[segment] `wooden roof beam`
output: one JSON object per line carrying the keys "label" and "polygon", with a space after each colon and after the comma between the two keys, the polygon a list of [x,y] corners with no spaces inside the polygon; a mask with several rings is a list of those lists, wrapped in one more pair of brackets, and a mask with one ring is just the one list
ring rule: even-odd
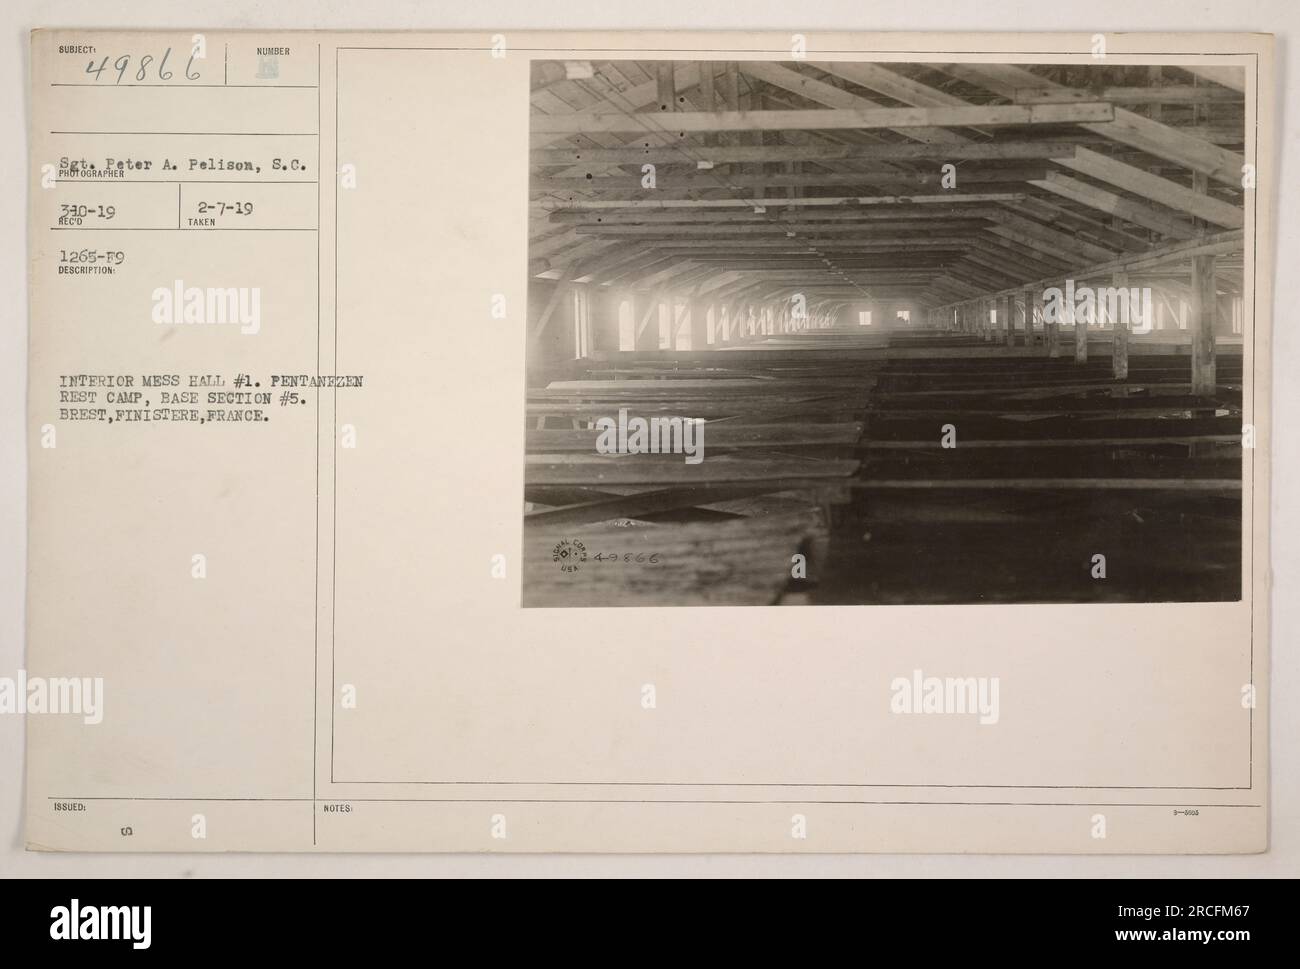
{"label": "wooden roof beam", "polygon": [[987,233],[985,238],[979,244],[982,250],[1010,260],[1027,260],[1031,263],[1044,267],[1044,274],[1067,270],[1077,262],[1051,254],[1017,239]]}
{"label": "wooden roof beam", "polygon": [[1245,89],[1245,67],[1185,66],[1180,65],[1182,69],[1198,77],[1226,87],[1235,92],[1244,93]]}
{"label": "wooden roof beam", "polygon": [[1167,210],[1148,203],[1124,197],[1075,178],[1056,172],[1048,172],[1044,179],[1031,181],[1030,184],[1075,202],[1115,216],[1163,235],[1178,239],[1190,238],[1197,233],[1192,223]]}
{"label": "wooden roof beam", "polygon": [[734,199],[672,199],[664,200],[646,199],[606,200],[540,203],[544,211],[570,211],[604,209],[748,209],[752,211],[762,208],[797,207],[876,206],[950,205],[1017,201],[1025,197],[1023,193],[969,193],[949,192],[938,195],[835,196],[831,197],[775,198],[756,200]]}
{"label": "wooden roof beam", "polygon": [[1174,104],[1241,103],[1243,99],[1241,93],[1224,89],[1190,85],[1171,85],[1139,87],[1110,87],[1079,89],[1048,86],[1014,88],[1014,100],[1018,103],[1058,103],[1073,100],[1100,100],[1126,104]]}
{"label": "wooden roof beam", "polygon": [[1114,251],[1081,239],[1075,235],[1061,231],[1028,218],[1005,211],[989,214],[990,220],[998,224],[989,230],[1001,235],[1003,229],[1014,238],[1032,241],[1036,248],[1046,248],[1068,259],[1087,262],[1096,262],[1115,257]]}
{"label": "wooden roof beam", "polygon": [[[1135,273],[1162,266],[1185,263],[1197,255],[1224,255],[1242,252],[1244,245],[1244,232],[1238,229],[1220,232],[1214,235],[1164,245],[1140,254],[1130,254],[1074,270],[1050,275],[1020,285],[1026,286],[1045,287],[1059,284],[1066,277],[1077,281],[1098,278],[1106,278],[1116,272]],[[989,297],[1010,293],[1014,287],[982,294]]]}
{"label": "wooden roof beam", "polygon": [[1016,213],[1062,229],[1067,229],[1081,233],[1097,244],[1116,251],[1146,251],[1152,244],[1148,234],[1134,234],[1116,225],[1115,219],[1101,220],[1091,209],[1080,212],[1063,204],[1054,196],[1043,197],[1031,196],[1016,205],[1006,207]]}
{"label": "wooden roof beam", "polygon": [[1194,191],[1177,183],[1079,146],[1072,157],[1055,159],[1058,164],[1102,181],[1108,182],[1128,191],[1171,208],[1228,228],[1240,228],[1244,223],[1244,213],[1240,207]]}
{"label": "wooden roof beam", "polygon": [[839,145],[829,144],[753,146],[721,145],[713,147],[697,145],[609,148],[541,148],[530,151],[530,162],[533,166],[656,164],[697,164],[701,160],[715,164],[757,162],[814,161],[898,161],[1044,159],[1070,153],[1077,142],[1059,138],[1045,141],[1020,140],[1001,143],[970,142],[948,145],[926,144],[881,144]]}
{"label": "wooden roof beam", "polygon": [[[657,173],[655,192],[676,187],[691,188],[855,186],[878,184],[905,184],[919,188],[940,189],[943,175],[939,172],[824,172],[744,174],[716,174],[705,170],[679,173]],[[645,192],[640,175],[606,175],[594,177],[559,177],[537,176],[530,181],[529,191],[606,191]],[[962,169],[959,176],[963,184],[1025,181],[1044,178],[1049,170],[1045,163],[1031,167]]]}
{"label": "wooden roof beam", "polygon": [[1064,104],[1000,105],[922,108],[828,109],[803,110],[679,112],[661,115],[647,112],[578,112],[560,115],[532,115],[531,130],[534,136],[650,131],[677,132],[785,131],[850,129],[859,130],[938,127],[1015,126],[1042,124],[1073,124],[1114,121],[1114,106],[1101,101]]}
{"label": "wooden roof beam", "polygon": [[[1112,118],[1107,122],[1086,121],[1082,125],[1085,129],[1200,172],[1220,182],[1240,188],[1244,158],[1212,143],[1122,108],[1114,108]],[[1047,88],[1069,90],[1017,65],[981,64],[942,64],[943,71],[1014,101],[1019,90]]]}
{"label": "wooden roof beam", "polygon": [[[772,85],[780,87],[812,102],[839,109],[866,109],[881,108],[880,103],[852,93],[778,64],[767,62],[742,62],[740,66],[742,72]],[[930,144],[957,144],[967,140],[963,135],[940,128],[905,128],[893,129],[908,138]]]}
{"label": "wooden roof beam", "polygon": [[[953,219],[953,215],[936,207],[925,206],[903,211],[872,206],[868,207],[825,208],[773,210],[762,214],[734,209],[723,211],[694,211],[687,209],[673,209],[662,211],[574,211],[558,210],[548,214],[549,223],[575,226],[570,232],[585,233],[595,228],[612,226],[635,227],[680,226],[683,231],[709,231],[708,227],[699,224],[724,223],[728,225],[760,225],[796,229],[811,223],[843,222],[850,226],[869,226],[885,222],[910,222]],[[983,209],[977,206],[962,207],[959,218],[981,218]]]}

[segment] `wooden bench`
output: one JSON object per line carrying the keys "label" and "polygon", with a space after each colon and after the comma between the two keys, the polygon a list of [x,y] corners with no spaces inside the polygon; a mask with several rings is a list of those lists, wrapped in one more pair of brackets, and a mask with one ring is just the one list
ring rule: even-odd
{"label": "wooden bench", "polygon": [[826,524],[816,510],[806,509],[798,512],[719,522],[608,524],[533,528],[525,532],[524,606],[560,607],[565,606],[760,605],[778,604],[792,592],[797,593],[803,580],[793,578],[795,554],[809,554],[814,543],[825,541]]}

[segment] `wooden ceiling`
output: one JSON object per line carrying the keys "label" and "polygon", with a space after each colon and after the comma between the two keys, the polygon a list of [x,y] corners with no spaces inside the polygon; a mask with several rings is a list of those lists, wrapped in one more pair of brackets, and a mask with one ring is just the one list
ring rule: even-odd
{"label": "wooden ceiling", "polygon": [[1091,65],[927,64],[832,62],[535,61],[531,99],[530,275],[572,282],[691,293],[711,299],[770,298],[797,289],[830,304],[866,300],[899,300],[936,307],[1094,270],[1177,271],[1184,254],[1209,248],[1222,255],[1241,251],[1245,119],[1242,69]]}

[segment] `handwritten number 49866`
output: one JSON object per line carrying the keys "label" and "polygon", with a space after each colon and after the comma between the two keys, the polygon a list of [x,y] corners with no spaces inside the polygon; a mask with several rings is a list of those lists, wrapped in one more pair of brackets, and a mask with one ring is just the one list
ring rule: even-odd
{"label": "handwritten number 49866", "polygon": [[[155,58],[149,54],[142,55],[136,60],[137,68],[134,73],[134,79],[138,82],[146,81],[152,70],[156,70],[158,78],[163,81],[169,81],[175,73],[167,69],[166,65],[172,50],[169,46],[155,65]],[[113,84],[121,84],[132,64],[132,55],[124,54],[112,61],[112,67],[116,69],[116,75],[113,80]],[[86,73],[93,76],[98,82],[109,67],[110,57],[106,56],[97,65],[93,59],[87,64]],[[184,76],[187,80],[196,80],[200,78],[200,73],[191,70],[196,57],[192,53],[186,65]]]}
{"label": "handwritten number 49866", "polygon": [[602,562],[616,563],[621,561],[626,564],[646,564],[657,565],[661,561],[659,553],[623,553],[611,552],[599,552],[592,556],[593,561]]}

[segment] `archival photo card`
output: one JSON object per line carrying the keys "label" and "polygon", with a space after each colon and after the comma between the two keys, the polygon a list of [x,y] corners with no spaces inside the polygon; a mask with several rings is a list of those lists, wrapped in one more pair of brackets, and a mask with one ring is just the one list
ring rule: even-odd
{"label": "archival photo card", "polygon": [[1262,852],[1268,845],[1270,354],[1276,154],[1271,36],[1238,34],[1046,34],[116,31],[40,30],[31,35],[27,665],[0,693],[27,712],[26,847],[39,852],[909,852],[1127,854]]}

